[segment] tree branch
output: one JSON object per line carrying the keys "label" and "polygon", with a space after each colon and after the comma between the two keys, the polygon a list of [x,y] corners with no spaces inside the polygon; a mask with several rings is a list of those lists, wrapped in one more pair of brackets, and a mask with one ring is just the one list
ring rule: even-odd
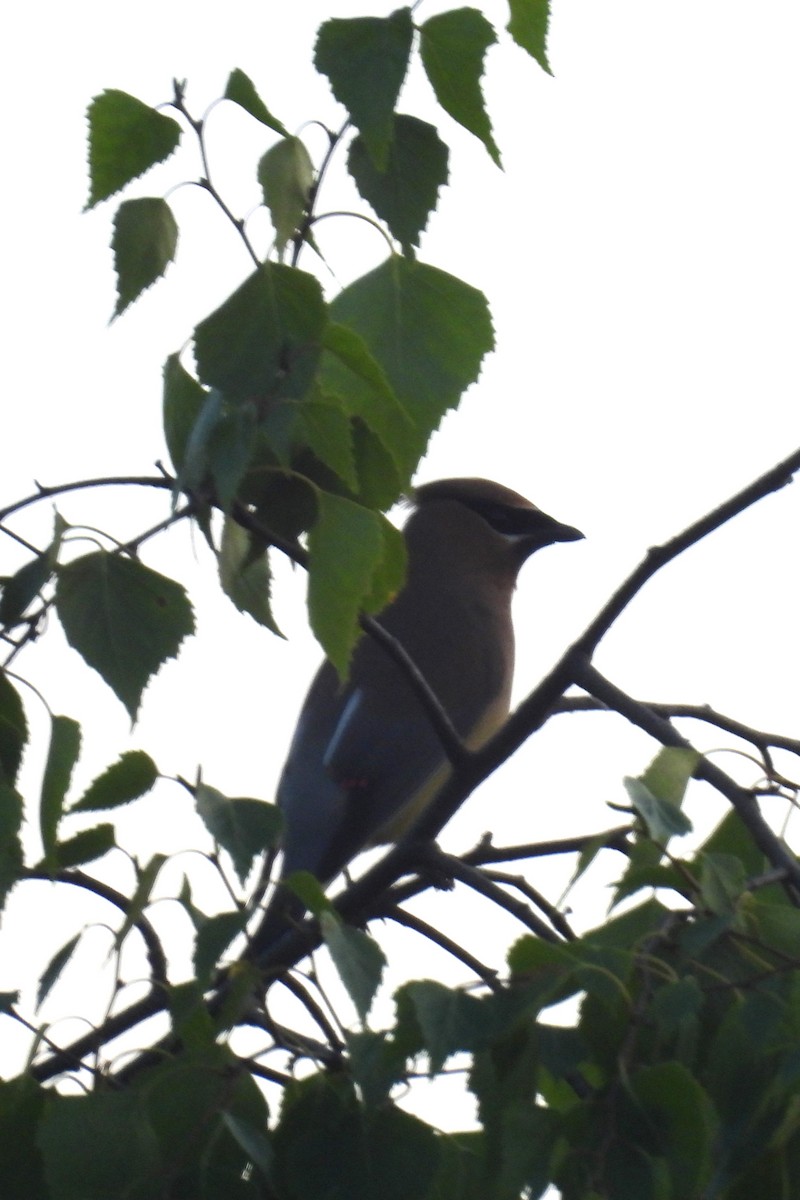
{"label": "tree branch", "polygon": [[[78,870],[45,871],[34,868],[24,868],[18,877],[23,880],[38,880],[72,885],[95,894],[120,910],[127,920],[130,916],[130,901],[128,897],[106,884]],[[140,934],[145,944],[153,985],[166,985],[168,981],[168,970],[166,956],[159,938],[150,922],[142,913],[135,918],[131,918],[131,924]]]}
{"label": "tree branch", "polygon": [[503,986],[498,983],[496,970],[481,962],[463,947],[420,918],[394,905],[387,905],[379,915],[421,935],[461,962],[479,978],[493,991],[501,991]]}
{"label": "tree branch", "polygon": [[[716,710],[712,706],[705,704],[670,703],[649,701],[641,701],[651,710],[666,719],[683,718],[702,721],[749,742],[762,753],[767,753],[771,749],[780,749],[800,756],[800,740],[783,735],[760,730]],[[609,711],[606,706],[592,696],[579,696],[567,695],[561,699],[553,709],[553,715]]]}
{"label": "tree branch", "polygon": [[8,516],[36,503],[53,496],[79,490],[108,486],[138,486],[159,488],[165,490],[172,490],[176,481],[165,473],[157,477],[149,476],[111,476],[94,478],[51,486],[37,484],[37,492],[0,510],[0,522],[4,521]]}
{"label": "tree branch", "polygon": [[[694,774],[708,783],[729,800],[758,847],[774,868],[786,870],[787,880],[786,890],[795,904],[800,906],[800,864],[784,843],[772,830],[762,816],[757,802],[752,793],[738,784],[713,763],[701,756]],[[694,749],[689,741],[680,735],[670,723],[641,703],[634,700],[604,677],[590,663],[585,662],[577,682],[607,706],[650,734],[663,745]]]}

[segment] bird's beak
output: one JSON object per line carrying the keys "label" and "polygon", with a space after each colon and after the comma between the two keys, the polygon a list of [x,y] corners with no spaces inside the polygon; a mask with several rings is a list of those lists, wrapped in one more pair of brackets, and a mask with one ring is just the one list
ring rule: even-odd
{"label": "bird's beak", "polygon": [[565,542],[579,540],[583,539],[585,536],[581,531],[574,527],[556,521],[552,521],[552,525],[551,534],[553,541]]}

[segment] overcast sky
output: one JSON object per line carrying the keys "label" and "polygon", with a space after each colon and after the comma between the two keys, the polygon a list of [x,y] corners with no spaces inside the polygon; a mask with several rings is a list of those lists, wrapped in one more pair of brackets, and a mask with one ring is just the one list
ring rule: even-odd
{"label": "overcast sky", "polygon": [[[586,542],[546,550],[523,571],[517,599],[518,696],[523,696],[651,544],[669,537],[794,449],[798,439],[798,50],[800,13],[791,0],[670,0],[554,0],[549,78],[504,35],[488,57],[486,93],[506,171],[497,171],[480,145],[434,110],[426,82],[414,71],[401,106],[436,123],[452,148],[451,183],[422,243],[421,257],[485,290],[494,314],[498,346],[477,384],[435,437],[418,479],[472,473],[499,479],[586,533]],[[224,6],[145,0],[127,9],[79,1],[71,6],[15,6],[0,54],[6,185],[0,202],[6,346],[2,503],[29,492],[34,478],[50,483],[99,474],[148,472],[164,451],[160,430],[161,363],[251,269],[236,236],[203,192],[185,186],[170,196],[182,230],[178,261],[163,281],[109,328],[114,299],[109,237],[114,201],[85,216],[85,109],[93,94],[112,86],[154,104],[170,98],[172,76],[188,78],[188,104],[198,116],[220,92],[232,67],[247,71],[276,115],[293,131],[316,117],[335,128],[343,116],[309,62],[315,28],[328,15],[387,14],[390,6],[308,1],[292,10],[237,0]],[[223,792],[271,798],[295,716],[318,655],[303,626],[301,577],[282,570],[277,606],[289,641],[274,640],[217,595],[208,551],[184,529],[147,549],[145,562],[186,582],[197,605],[200,636],[151,684],[133,737],[123,707],[63,644],[57,627],[17,665],[59,710],[87,723],[78,789],[128,745],[149,749],[165,774],[203,772]],[[769,499],[665,571],[638,599],[602,648],[597,665],[639,698],[708,702],[755,725],[797,733],[797,484]],[[611,717],[560,718],[482,789],[452,824],[447,847],[466,849],[489,827],[499,843],[603,828],[613,820],[604,802],[622,800],[621,776],[639,772],[655,749]],[[272,136],[231,105],[220,105],[208,120],[209,153],[216,182],[238,214],[258,205],[255,165]],[[163,499],[97,493],[58,502],[67,517],[125,537],[163,516]],[[383,258],[383,242],[360,223],[330,220],[319,231],[331,272],[320,275],[329,293]],[[152,823],[175,850],[187,844],[188,801],[167,783],[146,809],[150,824],[126,820],[131,838],[145,857]],[[180,157],[138,182],[129,195],[160,195],[199,171],[188,133]],[[31,885],[8,910],[0,990],[17,987],[21,918],[33,902]],[[75,909],[58,894],[62,925],[43,907],[34,971],[71,932]],[[478,953],[493,953],[486,910],[455,894]],[[606,894],[596,885],[575,898],[582,925],[602,919]],[[44,545],[53,513],[43,506],[14,527]],[[353,203],[345,181],[333,172],[323,209]],[[690,813],[703,829],[720,810],[700,788]],[[0,575],[20,564],[16,547],[0,540]],[[704,749],[729,743],[722,734],[686,728]],[[42,751],[33,750],[25,773],[26,787],[36,790]],[[432,901],[439,920],[453,923],[453,895]],[[559,886],[543,864],[534,879],[555,900]],[[725,754],[720,764],[747,780],[751,769]],[[256,213],[252,233],[268,246],[267,222]],[[402,935],[419,973],[424,951]],[[493,2],[482,7],[502,27],[504,6]],[[31,702],[33,728],[44,733],[43,709]],[[422,3],[419,20],[450,6]],[[306,129],[310,151],[319,156],[320,135]],[[178,887],[185,858],[170,879]]]}

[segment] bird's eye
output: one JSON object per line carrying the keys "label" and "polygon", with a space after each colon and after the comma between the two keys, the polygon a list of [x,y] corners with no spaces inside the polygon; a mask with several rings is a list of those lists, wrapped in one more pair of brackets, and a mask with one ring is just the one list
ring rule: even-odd
{"label": "bird's eye", "polygon": [[523,532],[530,518],[530,510],[517,510],[511,507],[489,502],[473,504],[474,511],[479,515],[494,529],[498,532],[505,535],[517,535]]}

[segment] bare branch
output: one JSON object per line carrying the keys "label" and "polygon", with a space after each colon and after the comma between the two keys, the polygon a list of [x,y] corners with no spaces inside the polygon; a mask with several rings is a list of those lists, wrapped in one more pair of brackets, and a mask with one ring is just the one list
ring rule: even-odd
{"label": "bare branch", "polygon": [[[118,908],[127,919],[130,915],[130,900],[125,895],[79,870],[69,870],[51,871],[27,868],[20,871],[20,879],[41,880],[72,885],[92,893]],[[135,918],[131,918],[133,928],[137,929],[145,944],[154,986],[167,984],[167,961],[161,942],[152,925],[142,913]]]}
{"label": "bare branch", "polygon": [[601,833],[552,840],[509,847],[496,847],[485,839],[473,850],[461,856],[462,860],[476,866],[492,863],[508,862],[523,859],[570,853],[581,853],[587,846],[598,842],[605,848],[614,849],[626,855],[629,849],[628,839],[631,833],[631,825],[624,825]]}
{"label": "bare branch", "polygon": [[394,905],[389,905],[379,915],[419,934],[441,948],[461,962],[495,992],[502,991],[502,986],[498,983],[496,970],[482,963],[463,947],[420,918]]}
{"label": "bare branch", "polygon": [[576,935],[561,912],[553,905],[522,876],[515,876],[504,872],[492,871],[483,871],[484,876],[493,882],[515,887],[546,915],[552,926],[565,940],[576,940]]}
{"label": "bare branch", "polygon": [[484,872],[477,868],[464,863],[454,856],[447,855],[434,844],[419,847],[423,869],[427,864],[435,871],[463,883],[508,912],[529,929],[544,940],[552,942],[560,941],[550,927],[533,914],[528,906],[510,896],[501,888],[496,886]]}
{"label": "bare branch", "polygon": [[163,474],[157,477],[147,476],[110,476],[93,478],[52,486],[37,484],[37,492],[0,510],[0,522],[4,521],[8,516],[42,500],[73,491],[109,486],[133,486],[152,487],[164,490],[171,490],[175,484],[175,479]]}
{"label": "bare branch", "polygon": [[[763,753],[771,749],[781,749],[800,756],[800,739],[757,729],[716,710],[712,706],[683,703],[670,703],[650,701],[641,701],[650,709],[666,719],[681,718],[692,719],[704,722],[749,742]],[[594,697],[567,695],[561,699],[553,709],[553,715],[587,712],[609,711],[607,707]]]}

